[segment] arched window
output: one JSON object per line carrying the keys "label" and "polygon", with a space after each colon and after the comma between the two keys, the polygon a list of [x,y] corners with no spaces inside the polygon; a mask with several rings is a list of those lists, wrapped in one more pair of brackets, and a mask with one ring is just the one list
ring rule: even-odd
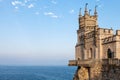
{"label": "arched window", "polygon": [[112,58],[112,52],[110,48],[108,48],[107,52],[107,56],[108,58]]}
{"label": "arched window", "polygon": [[89,57],[90,58],[92,58],[92,52],[93,54],[92,48],[90,48]]}

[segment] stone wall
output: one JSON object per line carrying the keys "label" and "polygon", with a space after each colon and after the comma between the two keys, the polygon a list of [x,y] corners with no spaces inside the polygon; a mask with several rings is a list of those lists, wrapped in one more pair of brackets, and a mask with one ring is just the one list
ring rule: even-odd
{"label": "stone wall", "polygon": [[105,65],[104,67],[103,65],[102,72],[102,80],[120,80],[120,66],[109,65]]}
{"label": "stone wall", "polygon": [[73,80],[120,80],[120,65],[114,64],[116,65],[108,64],[102,64],[102,62],[100,61],[95,61],[91,67],[78,66],[78,69],[77,69],[75,74]]}
{"label": "stone wall", "polygon": [[110,49],[113,53],[115,58],[116,54],[116,42],[112,42],[114,43],[104,44],[102,48],[103,50],[102,54],[103,52],[103,57],[102,55],[103,59],[105,58],[108,58],[107,53],[108,49]]}

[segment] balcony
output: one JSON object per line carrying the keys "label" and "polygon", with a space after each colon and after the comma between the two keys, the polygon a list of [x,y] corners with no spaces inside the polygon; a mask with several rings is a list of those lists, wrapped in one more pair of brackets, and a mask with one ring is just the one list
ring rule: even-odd
{"label": "balcony", "polygon": [[102,59],[102,64],[105,65],[120,65],[120,60],[116,58],[112,59]]}
{"label": "balcony", "polygon": [[68,65],[71,66],[82,66],[87,67],[91,67],[94,61],[95,60],[89,59],[85,60],[70,60]]}
{"label": "balcony", "polygon": [[70,60],[68,65],[71,66],[79,66],[90,67],[94,66],[95,62],[99,62],[103,64],[101,65],[114,65],[119,66],[120,64],[120,59],[112,58],[114,59],[93,59],[79,60]]}
{"label": "balcony", "polygon": [[67,65],[72,66],[77,66],[77,62],[79,61],[75,60],[69,60],[69,64]]}

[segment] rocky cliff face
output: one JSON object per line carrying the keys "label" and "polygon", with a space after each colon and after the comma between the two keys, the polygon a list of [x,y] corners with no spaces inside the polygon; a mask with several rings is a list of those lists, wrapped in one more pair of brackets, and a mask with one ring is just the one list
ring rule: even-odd
{"label": "rocky cliff face", "polygon": [[116,64],[108,64],[110,63],[104,64],[101,62],[96,61],[93,65],[94,66],[90,67],[78,66],[78,69],[77,69],[75,74],[73,80],[120,80],[120,65]]}

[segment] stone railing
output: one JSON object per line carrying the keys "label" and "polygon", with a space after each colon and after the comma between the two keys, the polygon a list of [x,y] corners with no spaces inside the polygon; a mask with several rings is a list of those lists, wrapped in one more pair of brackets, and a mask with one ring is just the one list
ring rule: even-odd
{"label": "stone railing", "polygon": [[83,66],[90,67],[93,61],[92,59],[88,60],[69,60],[69,64],[67,65],[72,66]]}
{"label": "stone railing", "polygon": [[77,66],[77,60],[69,60],[69,64],[67,65],[72,66]]}
{"label": "stone railing", "polygon": [[120,60],[115,58],[113,59],[102,59],[102,64],[105,65],[109,65],[107,64],[112,65],[120,65]]}
{"label": "stone railing", "polygon": [[79,60],[70,60],[68,65],[71,66],[78,66],[91,67],[97,62],[103,63],[101,64],[104,65],[120,65],[120,59],[113,58],[115,59],[93,59]]}
{"label": "stone railing", "polygon": [[92,59],[90,60],[86,59],[88,60],[78,60],[77,63],[78,66],[83,66],[90,67],[93,61]]}

